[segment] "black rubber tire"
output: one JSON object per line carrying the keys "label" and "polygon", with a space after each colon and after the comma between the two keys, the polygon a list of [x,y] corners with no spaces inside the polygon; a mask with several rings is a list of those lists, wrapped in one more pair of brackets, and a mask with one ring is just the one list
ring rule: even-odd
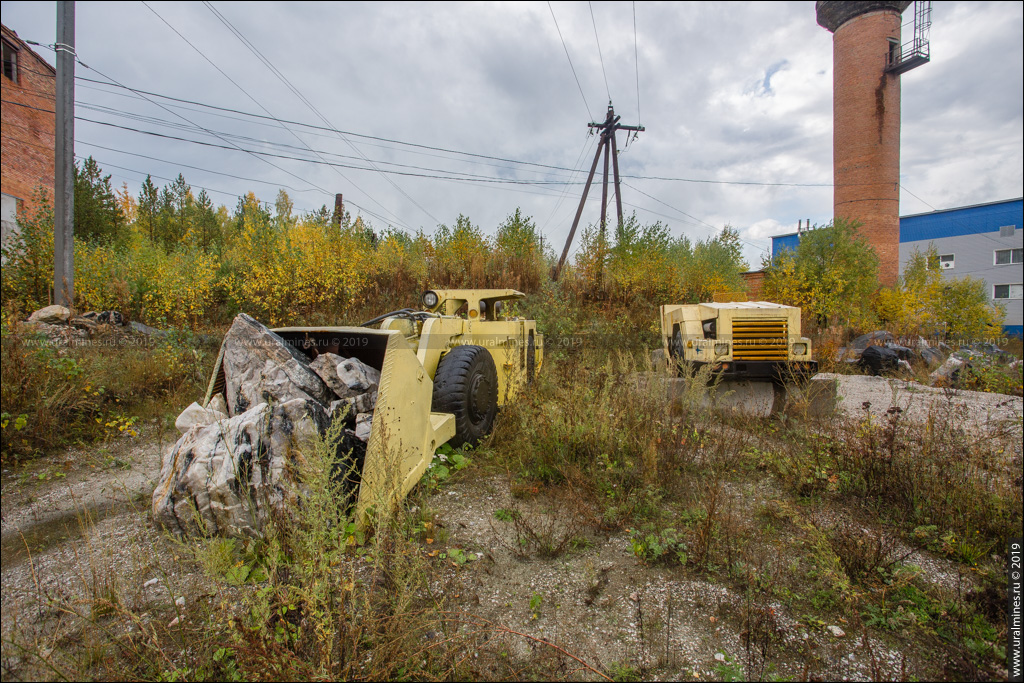
{"label": "black rubber tire", "polygon": [[457,346],[442,357],[435,372],[432,406],[433,411],[455,414],[456,435],[449,443],[454,447],[470,444],[474,446],[491,431],[497,411],[498,387],[497,371],[491,355],[485,348],[478,346]]}
{"label": "black rubber tire", "polygon": [[536,370],[536,342],[534,333],[531,329],[529,333],[526,354],[526,378],[527,384],[532,384],[535,378]]}

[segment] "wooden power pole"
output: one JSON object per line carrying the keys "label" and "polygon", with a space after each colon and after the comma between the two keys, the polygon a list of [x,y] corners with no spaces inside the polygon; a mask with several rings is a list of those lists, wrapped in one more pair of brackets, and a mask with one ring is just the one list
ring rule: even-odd
{"label": "wooden power pole", "polygon": [[616,130],[623,130],[640,132],[646,130],[642,125],[628,126],[619,123],[621,117],[615,115],[613,105],[609,102],[605,121],[601,123],[590,122],[588,128],[600,130],[600,139],[574,220],[555,273],[555,280],[559,277],[568,255],[571,244],[574,238],[601,154],[604,153],[602,200],[600,220],[600,235],[603,241],[606,234],[606,221],[608,190],[609,156],[612,162],[618,225],[622,225],[623,219],[617,151]]}

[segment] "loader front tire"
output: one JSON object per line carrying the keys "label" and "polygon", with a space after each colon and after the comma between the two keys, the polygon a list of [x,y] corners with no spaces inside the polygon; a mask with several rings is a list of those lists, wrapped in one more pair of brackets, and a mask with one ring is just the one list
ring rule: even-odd
{"label": "loader front tire", "polygon": [[497,410],[498,386],[497,372],[491,355],[485,348],[478,346],[457,346],[442,357],[435,372],[432,406],[433,411],[455,414],[456,434],[450,442],[454,448],[467,444],[475,445],[491,431]]}

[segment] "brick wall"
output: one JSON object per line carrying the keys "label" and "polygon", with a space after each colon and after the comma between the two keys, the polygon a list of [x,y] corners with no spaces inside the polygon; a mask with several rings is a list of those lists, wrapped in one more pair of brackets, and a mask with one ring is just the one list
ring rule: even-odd
{"label": "brick wall", "polygon": [[30,200],[33,189],[41,185],[53,193],[55,156],[54,149],[55,113],[55,70],[16,36],[15,32],[3,25],[2,35],[5,42],[17,49],[17,66],[16,81],[0,75],[0,90],[2,94],[2,151],[0,155],[0,184],[3,193],[17,198],[21,205]]}
{"label": "brick wall", "polygon": [[900,78],[884,72],[890,37],[899,40],[901,16],[895,9],[869,12],[848,20],[835,30],[833,41],[834,76],[834,216],[856,220],[863,224],[860,230],[876,250],[880,260],[879,282],[886,285],[894,285],[899,273],[899,163],[900,141]]}
{"label": "brick wall", "polygon": [[750,271],[742,273],[742,277],[747,288],[748,292],[749,300],[753,301],[757,301],[761,300],[761,293],[765,277],[765,273],[762,269],[757,271]]}

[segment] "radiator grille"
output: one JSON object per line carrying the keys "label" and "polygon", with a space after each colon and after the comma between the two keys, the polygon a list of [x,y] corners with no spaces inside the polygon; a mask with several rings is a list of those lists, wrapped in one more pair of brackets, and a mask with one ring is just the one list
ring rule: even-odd
{"label": "radiator grille", "polygon": [[784,361],[788,359],[788,319],[775,319],[733,320],[733,358],[737,361]]}

